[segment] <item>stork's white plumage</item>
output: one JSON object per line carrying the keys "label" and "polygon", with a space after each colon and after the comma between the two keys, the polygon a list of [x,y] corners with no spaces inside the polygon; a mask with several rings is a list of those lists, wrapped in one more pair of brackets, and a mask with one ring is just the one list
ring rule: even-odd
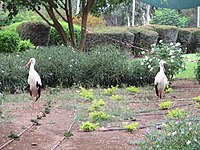
{"label": "stork's white plumage", "polygon": [[[41,90],[42,84],[41,79],[39,75],[34,68],[35,63],[35,61],[36,63],[35,58],[31,58],[27,64],[25,65],[28,66],[30,65],[28,80],[28,87],[30,91],[30,94],[32,98],[32,110],[34,110],[34,103],[39,99],[41,94]],[[39,100],[38,102],[38,110],[39,108]]]}
{"label": "stork's white plumage", "polygon": [[160,70],[155,77],[154,83],[155,85],[156,94],[161,100],[163,97],[165,88],[168,83],[168,80],[164,72],[164,61],[161,60],[159,64],[160,64]]}

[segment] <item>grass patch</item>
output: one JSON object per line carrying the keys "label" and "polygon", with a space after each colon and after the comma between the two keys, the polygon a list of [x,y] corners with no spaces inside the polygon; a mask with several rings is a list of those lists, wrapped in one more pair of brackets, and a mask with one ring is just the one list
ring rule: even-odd
{"label": "grass patch", "polygon": [[196,54],[188,54],[184,55],[184,56],[186,60],[186,70],[181,72],[175,76],[175,78],[184,79],[194,79],[196,78],[195,73],[195,69],[197,66],[197,62],[189,62],[192,61],[196,61],[198,60],[198,56],[197,58]]}

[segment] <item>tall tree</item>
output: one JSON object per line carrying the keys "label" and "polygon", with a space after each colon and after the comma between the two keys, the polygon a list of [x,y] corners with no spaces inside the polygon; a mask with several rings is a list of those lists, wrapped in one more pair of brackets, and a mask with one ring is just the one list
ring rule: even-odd
{"label": "tall tree", "polygon": [[[88,15],[90,12],[96,15],[98,15],[102,12],[110,12],[115,9],[117,5],[128,0],[80,0],[81,8],[79,15],[80,14],[82,18],[81,29],[81,40],[79,44],[76,43],[76,40],[74,35],[73,18],[72,4],[72,0],[3,0],[5,3],[5,7],[9,12],[9,17],[13,18],[12,17],[18,14],[19,10],[22,9],[26,8],[30,11],[34,11],[48,23],[48,24],[56,29],[64,45],[70,45],[73,47],[78,47],[79,50],[82,50],[85,42],[86,37],[87,25],[87,21]],[[58,16],[68,23],[69,30],[70,32],[70,36],[71,40],[68,39],[62,26],[58,20],[59,19],[55,16]],[[41,13],[41,8],[44,8],[46,11],[51,20],[51,21],[47,18]],[[62,14],[61,11],[65,11],[65,15]]]}

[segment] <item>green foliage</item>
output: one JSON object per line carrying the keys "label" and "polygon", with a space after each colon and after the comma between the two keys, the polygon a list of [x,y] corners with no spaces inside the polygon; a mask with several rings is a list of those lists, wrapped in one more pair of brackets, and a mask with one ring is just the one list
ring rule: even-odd
{"label": "green foliage", "polygon": [[30,22],[24,22],[17,26],[16,30],[21,38],[24,40],[28,40],[28,38],[31,42],[32,43],[37,46],[39,45],[40,46],[47,46],[49,42],[50,31],[50,27],[46,24],[43,22],[39,22],[34,21]]}
{"label": "green foliage", "polygon": [[11,132],[8,136],[10,139],[19,140],[20,140],[20,137],[16,134]]}
{"label": "green foliage", "polygon": [[84,85],[85,87],[96,86],[101,86],[105,87],[110,86],[116,87],[116,85],[128,84],[131,85],[139,85],[151,84],[155,77],[153,73],[148,71],[146,67],[139,65],[142,63],[138,60],[130,61],[127,56],[127,54],[122,52],[116,47],[108,45],[110,46],[102,46],[87,53],[81,52],[77,52],[73,51],[69,48],[63,46],[57,47],[44,47],[37,49],[31,49],[28,51],[24,51],[20,53],[2,54],[0,52],[0,78],[2,83],[1,87],[3,91],[15,92],[17,90],[24,90],[27,84],[27,80],[28,68],[24,67],[28,60],[33,57],[36,58],[36,63],[35,68],[40,75],[42,80],[43,86],[48,86],[54,88],[59,86],[66,87],[70,87],[73,85]]}
{"label": "green foliage", "polygon": [[168,78],[169,81],[172,81],[176,74],[178,74],[180,71],[185,69],[185,62],[181,53],[181,47],[180,43],[172,44],[174,43],[166,44],[162,43],[162,41],[157,45],[152,45],[151,52],[147,53],[148,52],[143,52],[144,55],[145,53],[145,58],[141,64],[142,65],[147,67],[149,71],[155,74],[159,71],[159,63],[162,59],[165,63],[164,65],[165,71],[165,73]]}
{"label": "green foliage", "polygon": [[196,102],[200,102],[200,96],[198,96],[192,99],[196,101]]}
{"label": "green foliage", "polygon": [[172,106],[172,102],[168,101],[164,102],[160,104],[160,109],[164,109],[162,110],[168,109]]}
{"label": "green foliage", "polygon": [[107,114],[103,111],[95,111],[90,113],[89,112],[89,117],[90,117],[92,121],[100,123],[101,122],[106,120],[111,116]]}
{"label": "green foliage", "polygon": [[110,97],[114,100],[118,101],[122,100],[122,96],[118,95],[113,95]]}
{"label": "green foliage", "polygon": [[[50,32],[50,45],[61,45],[62,43],[61,39],[55,28],[51,27]],[[78,43],[80,42],[80,34],[81,30],[80,26],[76,25],[74,25],[74,32],[77,44]],[[70,36],[68,25],[66,22],[60,22],[60,23],[62,26],[68,38],[69,38],[71,41]]]}
{"label": "green foliage", "polygon": [[197,69],[196,67],[195,72],[196,78],[199,82],[200,84],[200,60],[198,60],[197,65]]}
{"label": "green foliage", "polygon": [[200,134],[199,130],[200,126],[200,122],[199,121],[195,122],[191,122],[190,120],[191,118],[183,116],[180,116],[179,119],[174,120],[172,119],[167,120],[167,123],[166,123],[160,126],[162,130],[153,129],[148,131],[147,136],[146,134],[146,139],[145,141],[140,143],[140,149],[145,150],[145,149],[149,149],[158,150],[158,149],[167,150],[171,149],[176,150],[184,149],[191,150],[200,149],[200,143],[199,145],[200,138],[199,134]]}
{"label": "green foliage", "polygon": [[92,123],[88,121],[86,122],[82,122],[82,125],[80,127],[81,130],[89,132],[90,131],[92,131],[96,130],[97,126],[98,128],[98,123]]}
{"label": "green foliage", "polygon": [[168,85],[166,89],[165,88],[165,93],[170,93],[174,90],[170,87]]}
{"label": "green foliage", "polygon": [[30,41],[31,40],[20,40],[19,45],[19,51],[21,51],[19,52],[28,50],[35,47],[34,46]]}
{"label": "green foliage", "polygon": [[73,133],[70,131],[66,131],[64,134],[64,136],[68,138],[69,137],[73,136]]}
{"label": "green foliage", "polygon": [[86,100],[94,100],[93,89],[86,90],[85,88],[81,87],[80,86],[81,91],[80,96]]}
{"label": "green foliage", "polygon": [[98,100],[93,100],[92,104],[88,109],[89,112],[96,111],[100,109],[101,107],[105,105],[105,101],[102,99]]}
{"label": "green foliage", "polygon": [[6,12],[5,14],[3,11],[1,11],[0,20],[0,27],[3,26],[9,25],[12,21],[10,20]]}
{"label": "green foliage", "polygon": [[140,91],[134,86],[130,86],[126,88],[126,90],[132,93],[138,93]]}
{"label": "green foliage", "polygon": [[18,52],[19,50],[19,44],[20,40],[19,36],[15,33],[7,31],[0,31],[0,52],[7,53]]}
{"label": "green foliage", "polygon": [[175,10],[167,9],[159,9],[155,10],[155,13],[150,23],[153,24],[168,25],[176,26],[178,27],[182,27],[182,28],[186,26],[189,20],[189,18],[182,16]]}
{"label": "green foliage", "polygon": [[138,124],[140,123],[136,122],[130,124],[123,122],[124,128],[128,130],[130,132],[137,130],[137,127],[140,125]]}
{"label": "green foliage", "polygon": [[182,109],[177,108],[168,112],[167,117],[173,119],[180,119],[182,117],[183,118],[187,117],[187,113]]}
{"label": "green foliage", "polygon": [[103,94],[108,95],[110,96],[114,94],[114,92],[118,89],[118,85],[116,86],[111,86],[111,88],[104,89]]}

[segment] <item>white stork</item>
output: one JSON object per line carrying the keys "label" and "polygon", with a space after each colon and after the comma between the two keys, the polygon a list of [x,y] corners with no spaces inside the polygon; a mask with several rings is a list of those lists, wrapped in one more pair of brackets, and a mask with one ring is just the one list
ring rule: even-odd
{"label": "white stork", "polygon": [[168,83],[168,80],[164,72],[165,71],[164,66],[164,61],[161,60],[159,64],[160,64],[160,71],[156,74],[154,82],[155,86],[156,94],[161,100],[163,97],[165,88]]}
{"label": "white stork", "polygon": [[[26,65],[26,66],[30,66],[28,80],[28,87],[30,91],[30,94],[32,98],[32,111],[34,111],[34,103],[39,99],[41,94],[41,90],[42,84],[41,79],[39,75],[34,68],[35,62],[36,62],[35,58],[31,58],[27,64]],[[38,103],[38,109],[40,109],[39,106],[39,100]]]}

